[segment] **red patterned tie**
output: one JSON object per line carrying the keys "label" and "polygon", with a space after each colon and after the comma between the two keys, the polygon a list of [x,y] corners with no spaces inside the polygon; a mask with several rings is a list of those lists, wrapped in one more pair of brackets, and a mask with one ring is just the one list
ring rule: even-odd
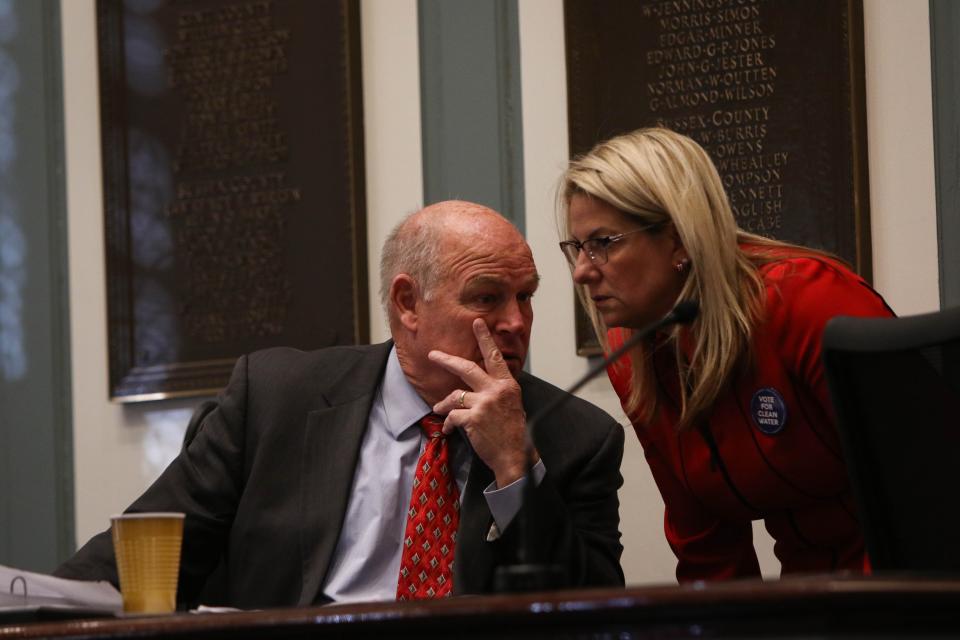
{"label": "red patterned tie", "polygon": [[448,439],[441,432],[444,418],[431,413],[420,420],[419,424],[429,439],[418,461],[404,538],[397,592],[397,600],[448,597],[452,592],[454,551],[459,521],[459,492],[451,467]]}

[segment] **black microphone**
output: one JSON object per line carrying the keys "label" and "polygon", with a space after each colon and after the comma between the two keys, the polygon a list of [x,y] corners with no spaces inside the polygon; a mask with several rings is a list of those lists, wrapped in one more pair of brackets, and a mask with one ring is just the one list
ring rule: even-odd
{"label": "black microphone", "polygon": [[517,517],[518,533],[517,564],[500,566],[496,570],[494,578],[494,592],[504,593],[551,590],[565,587],[567,580],[563,566],[539,564],[531,561],[530,554],[534,541],[530,540],[528,517],[529,505],[533,503],[535,490],[534,465],[534,433],[539,423],[572,397],[574,393],[641,342],[653,336],[657,331],[675,324],[688,324],[696,318],[699,312],[699,305],[695,300],[677,302],[672,310],[659,320],[637,331],[617,349],[609,354],[598,364],[589,369],[587,373],[530,418],[526,424],[526,484],[524,488],[523,503]]}
{"label": "black microphone", "polygon": [[[617,349],[604,358],[601,362],[593,367],[575,383],[566,390],[566,394],[559,397],[541,409],[528,421],[528,436],[532,436],[532,430],[539,421],[554,410],[588,382],[638,344],[651,336],[658,331],[674,324],[688,324],[696,318],[699,312],[699,304],[695,301],[690,300],[677,303],[674,308],[661,319],[636,332]],[[532,442],[528,440],[528,453],[532,448]]]}

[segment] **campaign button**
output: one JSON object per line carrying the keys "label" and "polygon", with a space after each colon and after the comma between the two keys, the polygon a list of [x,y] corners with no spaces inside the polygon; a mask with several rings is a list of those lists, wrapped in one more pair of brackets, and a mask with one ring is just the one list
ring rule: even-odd
{"label": "campaign button", "polygon": [[787,418],[787,409],[782,396],[776,389],[768,387],[759,389],[753,394],[750,407],[752,419],[760,431],[768,435],[774,435],[778,433],[784,428]]}

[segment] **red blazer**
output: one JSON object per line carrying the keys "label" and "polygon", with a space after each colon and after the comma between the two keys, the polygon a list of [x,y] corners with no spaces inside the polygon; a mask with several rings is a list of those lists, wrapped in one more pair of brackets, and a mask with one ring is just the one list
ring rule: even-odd
{"label": "red blazer", "polygon": [[[675,359],[670,349],[663,349],[653,358],[660,394],[658,413],[650,424],[632,421],[665,504],[665,533],[678,561],[677,580],[718,579],[760,575],[752,540],[751,520],[762,519],[776,543],[774,549],[784,573],[841,570],[864,571],[866,560],[862,533],[855,514],[821,360],[821,337],[826,322],[836,315],[891,316],[893,311],[860,277],[834,262],[813,258],[792,258],[772,263],[761,269],[767,292],[766,308],[753,342],[755,365],[735,378],[703,422],[678,434],[679,398]],[[623,403],[629,394],[630,366],[626,357],[607,372]],[[622,331],[613,329],[609,335],[611,350],[623,343]]]}

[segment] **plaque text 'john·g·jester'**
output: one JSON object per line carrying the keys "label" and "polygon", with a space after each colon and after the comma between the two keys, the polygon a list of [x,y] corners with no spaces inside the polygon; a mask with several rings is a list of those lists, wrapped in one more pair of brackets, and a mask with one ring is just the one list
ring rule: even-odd
{"label": "plaque text 'john\u00b7g\u00b7jester'", "polygon": [[[584,153],[602,140],[644,127],[663,126],[690,136],[704,147],[716,165],[741,229],[835,253],[869,278],[870,255],[863,92],[862,0],[603,0],[564,0],[571,154]],[[588,323],[578,315],[578,348],[581,353],[595,352]]]}
{"label": "plaque text 'john\u00b7g\u00b7jester'", "polygon": [[[784,181],[783,172],[790,159],[790,152],[770,145],[767,141],[773,99],[778,89],[778,70],[769,56],[777,48],[777,35],[766,31],[760,19],[763,0],[740,2],[706,2],[698,3],[650,2],[643,5],[642,12],[656,24],[656,46],[647,51],[645,61],[649,70],[646,85],[649,110],[661,125],[689,135],[706,148],[717,165],[739,224],[744,229],[766,235],[775,235],[783,226]],[[701,7],[695,11],[684,10]]]}

